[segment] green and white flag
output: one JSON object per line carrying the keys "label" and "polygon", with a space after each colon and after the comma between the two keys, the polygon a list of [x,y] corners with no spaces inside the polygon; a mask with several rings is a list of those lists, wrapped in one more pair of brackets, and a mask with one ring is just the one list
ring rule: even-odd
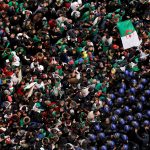
{"label": "green and white flag", "polygon": [[127,21],[118,22],[117,25],[118,28],[120,33],[123,46],[124,49],[127,49],[133,47],[138,47],[140,44],[140,42],[136,31],[131,21],[129,20],[125,20]]}

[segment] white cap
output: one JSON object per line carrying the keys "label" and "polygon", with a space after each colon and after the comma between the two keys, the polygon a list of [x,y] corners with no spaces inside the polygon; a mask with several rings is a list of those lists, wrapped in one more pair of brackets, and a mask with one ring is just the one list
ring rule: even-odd
{"label": "white cap", "polygon": [[9,39],[7,37],[3,37],[3,40],[6,41]]}
{"label": "white cap", "polygon": [[46,16],[45,18],[44,16],[42,20],[47,20]]}
{"label": "white cap", "polygon": [[43,65],[39,65],[38,68],[38,70],[43,71],[44,69]]}
{"label": "white cap", "polygon": [[78,4],[82,5],[82,0],[78,0]]}
{"label": "white cap", "polygon": [[14,51],[12,51],[11,54],[16,55],[16,52]]}
{"label": "white cap", "polygon": [[93,111],[90,111],[88,114],[87,118],[90,119],[94,119],[94,115]]}
{"label": "white cap", "polygon": [[73,11],[71,14],[72,17],[74,14],[77,18],[80,17],[80,12],[78,11]]}
{"label": "white cap", "polygon": [[6,59],[6,63],[9,63],[10,62],[9,59]]}
{"label": "white cap", "polygon": [[71,114],[74,114],[74,110],[72,108],[70,111]]}
{"label": "white cap", "polygon": [[71,9],[75,11],[75,9],[76,11],[79,6],[79,3],[78,2],[75,2],[71,3]]}

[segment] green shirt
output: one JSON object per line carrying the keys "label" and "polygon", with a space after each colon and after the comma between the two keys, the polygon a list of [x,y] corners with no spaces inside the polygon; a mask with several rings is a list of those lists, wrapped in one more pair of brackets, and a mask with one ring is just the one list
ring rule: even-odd
{"label": "green shirt", "polygon": [[87,45],[87,42],[86,41],[82,41],[81,46],[83,47]]}
{"label": "green shirt", "polygon": [[81,18],[82,21],[86,21],[89,20],[90,15],[90,11],[88,11],[84,13]]}
{"label": "green shirt", "polygon": [[137,72],[140,70],[138,66],[134,66],[132,69],[132,71]]}
{"label": "green shirt", "polygon": [[97,83],[95,87],[96,92],[97,91],[100,90],[100,89],[102,85],[102,83]]}
{"label": "green shirt", "polygon": [[79,47],[75,50],[77,50],[77,52],[81,53],[83,48],[81,47]]}
{"label": "green shirt", "polygon": [[[9,6],[13,6],[13,2],[11,0],[8,4]],[[18,2],[15,2],[15,5],[18,6]]]}
{"label": "green shirt", "polygon": [[67,45],[62,45],[60,49],[62,53],[65,49],[66,49]]}
{"label": "green shirt", "polygon": [[90,8],[90,3],[86,3],[85,5],[84,3],[84,8]]}
{"label": "green shirt", "polygon": [[61,46],[63,43],[63,39],[62,38],[60,39],[56,42],[56,45],[60,44]]}
{"label": "green shirt", "polygon": [[102,92],[106,93],[107,91],[107,87],[103,87],[105,88],[102,88]]}

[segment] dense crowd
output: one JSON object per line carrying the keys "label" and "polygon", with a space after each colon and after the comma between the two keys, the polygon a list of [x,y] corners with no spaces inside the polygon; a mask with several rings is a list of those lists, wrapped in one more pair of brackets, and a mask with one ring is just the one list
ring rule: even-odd
{"label": "dense crowd", "polygon": [[[150,43],[149,39],[150,35],[149,29],[150,13],[149,0],[50,0],[0,0],[0,150],[105,150],[150,150],[150,102],[149,98],[150,94],[150,81],[149,76],[150,72],[149,49]],[[141,42],[140,46],[127,49],[123,49],[119,32],[116,25],[117,23],[129,19],[132,21]]]}

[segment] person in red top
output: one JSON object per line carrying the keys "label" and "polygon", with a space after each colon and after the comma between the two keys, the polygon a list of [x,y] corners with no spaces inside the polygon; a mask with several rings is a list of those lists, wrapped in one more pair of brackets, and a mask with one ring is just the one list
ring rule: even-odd
{"label": "person in red top", "polygon": [[2,69],[2,71],[6,77],[11,77],[13,74],[13,72],[11,68],[10,67],[6,67]]}

